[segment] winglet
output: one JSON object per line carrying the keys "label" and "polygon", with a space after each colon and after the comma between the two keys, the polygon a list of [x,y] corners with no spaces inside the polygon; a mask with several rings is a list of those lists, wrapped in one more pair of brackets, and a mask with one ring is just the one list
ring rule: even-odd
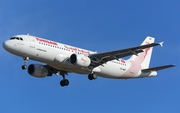
{"label": "winglet", "polygon": [[158,44],[162,45],[160,46],[163,47],[163,43],[165,42],[162,42]]}

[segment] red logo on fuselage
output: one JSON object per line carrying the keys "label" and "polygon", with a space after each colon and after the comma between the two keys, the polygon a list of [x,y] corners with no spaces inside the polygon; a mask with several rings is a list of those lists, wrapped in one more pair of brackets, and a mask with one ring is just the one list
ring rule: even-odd
{"label": "red logo on fuselage", "polygon": [[36,38],[37,40],[38,41],[50,44],[58,46],[59,45],[55,42],[53,42],[46,40],[38,38]]}
{"label": "red logo on fuselage", "polygon": [[65,45],[63,46],[67,49],[69,49],[75,51],[82,52],[83,53],[90,54],[90,52],[88,51],[81,50],[77,48],[72,47],[68,47]]}
{"label": "red logo on fuselage", "polygon": [[123,60],[120,61],[123,63],[125,63],[125,61]]}

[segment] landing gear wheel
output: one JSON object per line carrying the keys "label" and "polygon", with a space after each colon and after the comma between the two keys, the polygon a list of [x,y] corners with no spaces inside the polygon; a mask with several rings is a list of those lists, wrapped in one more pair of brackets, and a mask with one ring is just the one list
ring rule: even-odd
{"label": "landing gear wheel", "polygon": [[92,74],[89,74],[88,77],[89,80],[93,80]]}
{"label": "landing gear wheel", "polygon": [[97,78],[97,75],[95,74],[89,74],[88,77],[89,80],[92,80]]}
{"label": "landing gear wheel", "polygon": [[65,86],[68,86],[69,85],[69,81],[66,79],[64,80]]}
{"label": "landing gear wheel", "polygon": [[27,65],[23,65],[22,68],[23,70],[27,69]]}
{"label": "landing gear wheel", "polygon": [[62,87],[66,85],[64,83],[62,79],[60,82],[60,84]]}
{"label": "landing gear wheel", "polygon": [[61,87],[62,86],[68,86],[69,85],[69,81],[66,79],[62,80],[60,82]]}

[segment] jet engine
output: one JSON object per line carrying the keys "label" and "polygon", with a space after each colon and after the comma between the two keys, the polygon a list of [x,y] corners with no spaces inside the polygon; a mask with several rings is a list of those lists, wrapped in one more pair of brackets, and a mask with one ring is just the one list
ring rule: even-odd
{"label": "jet engine", "polygon": [[47,68],[42,65],[38,64],[32,64],[30,65],[29,65],[28,69],[28,73],[32,76],[40,78],[48,76],[52,76],[52,73],[49,72]]}
{"label": "jet engine", "polygon": [[88,67],[91,63],[91,62],[90,58],[86,56],[81,54],[82,55],[76,54],[72,54],[70,57],[70,62],[71,64],[83,67]]}

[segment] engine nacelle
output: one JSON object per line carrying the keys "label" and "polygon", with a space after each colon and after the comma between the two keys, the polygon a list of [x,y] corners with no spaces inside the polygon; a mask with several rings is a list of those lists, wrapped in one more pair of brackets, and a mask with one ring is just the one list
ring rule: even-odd
{"label": "engine nacelle", "polygon": [[41,77],[52,76],[52,73],[49,72],[47,68],[42,65],[38,64],[32,64],[30,65],[29,65],[28,69],[28,73],[32,76],[40,78]]}
{"label": "engine nacelle", "polygon": [[90,58],[86,56],[81,54],[81,55],[76,54],[72,54],[70,57],[70,63],[74,65],[77,65],[83,67],[88,67],[91,63],[91,62]]}

